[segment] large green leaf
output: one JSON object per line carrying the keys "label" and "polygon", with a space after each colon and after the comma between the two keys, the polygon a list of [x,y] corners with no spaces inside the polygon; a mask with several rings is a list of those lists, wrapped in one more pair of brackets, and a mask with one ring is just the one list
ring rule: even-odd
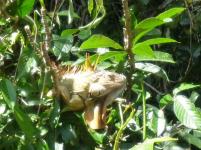
{"label": "large green leaf", "polygon": [[152,29],[165,23],[161,20],[157,18],[153,17],[149,18],[148,18],[144,20],[143,20],[136,25],[135,28],[136,32],[143,31],[145,30]]}
{"label": "large green leaf", "polygon": [[29,14],[31,11],[34,5],[35,0],[17,0],[17,14],[21,17],[23,17]]}
{"label": "large green leaf", "polygon": [[161,20],[165,20],[164,21],[168,18],[171,18],[176,16],[182,13],[185,9],[186,8],[179,7],[181,8],[177,7],[179,8],[173,8],[166,11],[162,13],[155,17]]}
{"label": "large green leaf", "polygon": [[153,38],[155,39],[150,39],[137,44],[136,45],[140,44],[147,45],[153,45],[158,44],[169,43],[178,42],[176,40],[169,38]]}
{"label": "large green leaf", "polygon": [[187,90],[190,90],[191,89],[200,87],[200,85],[196,85],[187,83],[182,83],[181,85],[173,90],[173,94],[175,95],[179,93],[180,92]]}
{"label": "large green leaf", "polygon": [[16,100],[16,92],[15,88],[10,80],[6,79],[2,79],[0,83],[0,88],[1,94],[2,94],[4,99],[6,103],[9,107],[9,108],[13,110],[14,108],[14,107]]}
{"label": "large green leaf", "polygon": [[132,52],[137,55],[151,57],[149,58],[154,58],[154,53],[152,49],[149,45],[145,45],[140,43],[140,44],[135,45],[132,49]]}
{"label": "large green leaf", "polygon": [[92,36],[87,40],[85,41],[81,44],[80,49],[86,49],[101,48],[105,48],[110,47],[116,49],[123,49],[123,47],[122,46],[111,39],[103,35],[97,34]]}
{"label": "large green leaf", "polygon": [[183,95],[178,95],[174,96],[174,112],[179,121],[181,121],[182,124],[189,128],[194,129],[199,129],[201,126],[201,117],[200,113],[196,108],[194,104],[186,97]]}
{"label": "large green leaf", "polygon": [[157,61],[162,62],[175,63],[171,55],[171,54],[166,53],[161,51],[154,51],[153,54],[154,52],[154,57],[146,55],[135,55],[135,60],[138,61]]}

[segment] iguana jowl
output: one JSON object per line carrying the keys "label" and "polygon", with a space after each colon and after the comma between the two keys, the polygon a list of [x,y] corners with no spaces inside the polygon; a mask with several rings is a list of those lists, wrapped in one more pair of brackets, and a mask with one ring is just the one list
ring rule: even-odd
{"label": "iguana jowl", "polygon": [[70,110],[74,111],[79,110],[84,110],[84,118],[86,122],[91,128],[96,129],[105,128],[106,109],[108,105],[112,103],[114,99],[118,97],[121,92],[125,89],[126,85],[126,78],[124,75],[104,70],[102,71],[91,69],[85,67],[85,69],[82,69],[78,71],[71,71],[66,73],[61,76],[59,87],[60,92],[63,99],[67,104]]}

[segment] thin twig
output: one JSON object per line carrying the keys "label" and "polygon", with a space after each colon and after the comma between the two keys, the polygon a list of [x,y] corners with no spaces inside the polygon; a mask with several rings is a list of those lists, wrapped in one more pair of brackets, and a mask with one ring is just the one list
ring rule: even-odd
{"label": "thin twig", "polygon": [[122,135],[124,130],[128,124],[131,119],[133,118],[135,110],[131,107],[133,106],[131,105],[128,107],[131,108],[131,112],[129,116],[123,125],[122,125],[117,133],[115,140],[115,141],[114,145],[113,150],[119,150],[119,141]]}

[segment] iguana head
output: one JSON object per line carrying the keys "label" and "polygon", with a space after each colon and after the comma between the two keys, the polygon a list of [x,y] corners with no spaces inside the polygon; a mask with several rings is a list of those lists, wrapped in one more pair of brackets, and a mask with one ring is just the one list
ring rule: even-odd
{"label": "iguana head", "polygon": [[60,85],[59,90],[60,88],[61,96],[68,106],[70,110],[75,111],[80,110],[84,110],[84,118],[86,122],[91,128],[96,129],[105,128],[106,113],[106,109],[108,105],[112,103],[114,99],[118,97],[126,87],[126,78],[124,75],[108,71],[102,70],[97,70],[95,66],[92,66],[89,60],[89,56],[87,56],[84,67],[75,67],[70,69],[65,73],[61,76]]}

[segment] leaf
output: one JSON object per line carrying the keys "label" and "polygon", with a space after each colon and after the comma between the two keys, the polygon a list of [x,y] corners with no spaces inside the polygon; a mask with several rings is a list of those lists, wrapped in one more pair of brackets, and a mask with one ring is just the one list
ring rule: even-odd
{"label": "leaf", "polygon": [[200,87],[200,85],[195,85],[186,83],[182,83],[179,87],[174,89],[173,92],[174,95],[178,94],[178,93],[186,90],[190,90],[191,89]]}
{"label": "leaf", "polygon": [[135,58],[136,61],[157,61],[162,62],[175,63],[171,55],[171,54],[166,53],[161,51],[153,51],[155,57],[144,55],[136,55]]}
{"label": "leaf", "polygon": [[78,29],[65,29],[67,30],[63,30],[61,34],[61,37],[66,37],[71,36],[75,33],[79,31]]}
{"label": "leaf", "polygon": [[159,105],[161,109],[162,108],[171,103],[172,101],[173,103],[173,97],[169,94],[168,94],[164,96],[160,99]]}
{"label": "leaf", "polygon": [[162,138],[158,138],[148,139],[144,141],[144,142],[137,145],[136,145],[129,150],[154,150],[154,145],[155,143],[159,143],[169,141],[176,141],[177,139],[169,137],[160,137]]}
{"label": "leaf", "polygon": [[88,8],[89,14],[91,14],[94,6],[94,1],[92,0],[88,0]]}
{"label": "leaf", "polygon": [[153,45],[167,43],[171,43],[178,42],[176,40],[169,38],[153,38],[155,39],[150,39],[137,44],[136,45],[140,44],[147,45]]}
{"label": "leaf", "polygon": [[159,109],[153,106],[149,106],[152,108],[150,108],[151,110],[148,115],[147,120],[148,118],[147,124],[150,129],[155,133],[157,133],[157,136],[160,136],[163,132],[165,129],[166,125],[166,121],[163,110],[159,110]]}
{"label": "leaf", "polygon": [[122,46],[111,39],[103,35],[97,34],[92,36],[87,40],[85,41],[81,44],[80,49],[86,49],[101,48],[105,48],[110,47],[116,49],[123,49],[123,47]]}
{"label": "leaf", "polygon": [[150,17],[150,18],[145,19],[140,22],[135,26],[135,30],[136,32],[140,32],[146,30],[152,29],[165,23],[163,21],[159,19],[154,17]]}
{"label": "leaf", "polygon": [[153,58],[154,58],[154,53],[151,47],[147,45],[139,44],[135,45],[132,49],[132,52],[137,55],[143,56],[147,56]]}
{"label": "leaf", "polygon": [[68,0],[69,2],[68,15],[68,24],[71,24],[73,22],[74,14],[75,13],[74,10],[73,4],[72,0]]}
{"label": "leaf", "polygon": [[96,143],[101,144],[102,144],[105,137],[106,136],[105,133],[100,133],[95,131],[95,130],[90,129],[88,130],[90,134],[96,142]]}
{"label": "leaf", "polygon": [[15,103],[17,98],[16,96],[16,92],[15,88],[10,80],[6,79],[2,79],[0,83],[0,89],[3,97],[7,105],[8,105],[11,110],[15,109],[14,108]]}
{"label": "leaf", "polygon": [[166,11],[162,13],[155,17],[161,20],[165,20],[164,21],[168,18],[172,18],[182,13],[182,12],[186,9],[181,7],[179,8],[180,7],[174,8],[173,8]]}
{"label": "leaf", "polygon": [[175,96],[174,97],[174,112],[179,121],[187,127],[193,129],[197,129],[201,127],[201,116],[199,112],[194,105],[188,98],[183,95],[177,95]]}
{"label": "leaf", "polygon": [[166,70],[164,70],[160,67],[156,65],[149,63],[135,63],[135,65],[136,69],[137,69],[150,73],[157,75],[161,77],[162,77],[168,81],[169,81],[169,79],[165,71]]}
{"label": "leaf", "polygon": [[96,54],[90,57],[91,62],[96,62],[97,59],[100,59],[98,61],[99,63],[102,62],[111,58],[115,58],[117,62],[118,61],[119,61],[123,60],[126,55],[127,54],[123,51],[119,52],[121,51],[109,51],[111,52],[107,52],[101,55]]}
{"label": "leaf", "polygon": [[27,15],[32,11],[35,1],[36,0],[17,0],[17,14],[21,17],[23,17]]}
{"label": "leaf", "polygon": [[37,136],[38,132],[38,131],[34,126],[30,118],[26,113],[22,111],[18,105],[15,105],[14,110],[14,115],[17,122],[21,129],[25,134],[28,138],[34,138],[32,137]]}
{"label": "leaf", "polygon": [[201,149],[201,139],[191,134],[184,132],[180,132],[181,137],[189,143],[195,146],[200,149]]}
{"label": "leaf", "polygon": [[191,100],[191,102],[195,103],[198,98],[200,95],[200,94],[194,91],[191,93],[191,95],[189,99]]}

